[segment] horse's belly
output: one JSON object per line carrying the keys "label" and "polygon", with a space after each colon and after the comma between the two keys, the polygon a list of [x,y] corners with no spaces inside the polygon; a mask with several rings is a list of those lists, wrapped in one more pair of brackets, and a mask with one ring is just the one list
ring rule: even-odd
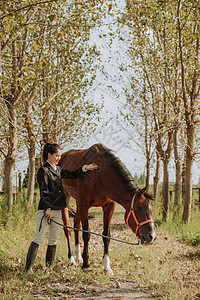
{"label": "horse's belly", "polygon": [[77,190],[73,188],[68,188],[67,191],[68,194],[75,199],[77,199],[78,195]]}
{"label": "horse's belly", "polygon": [[76,186],[75,182],[69,184],[66,180],[63,180],[63,188],[65,192],[66,193],[72,197],[76,199],[77,199],[78,195],[77,190],[77,184]]}
{"label": "horse's belly", "polygon": [[90,202],[90,205],[93,207],[103,207],[105,205],[110,203],[111,201],[112,203],[112,200],[104,199],[97,199],[93,200],[93,198]]}

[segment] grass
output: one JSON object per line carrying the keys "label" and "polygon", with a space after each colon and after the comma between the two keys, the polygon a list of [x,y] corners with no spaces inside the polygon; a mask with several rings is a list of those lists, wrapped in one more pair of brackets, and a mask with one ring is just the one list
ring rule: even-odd
{"label": "grass", "polygon": [[200,241],[199,220],[200,210],[198,202],[194,201],[193,207],[192,208],[190,222],[189,224],[182,222],[183,205],[181,205],[180,209],[180,213],[178,217],[174,220],[173,217],[173,205],[172,201],[169,205],[169,213],[167,221],[162,221],[161,206],[161,201],[159,201],[155,204],[153,204],[154,215],[154,219],[156,224],[159,228],[161,230],[164,232],[168,232],[169,234],[174,236],[175,238],[185,242],[190,245],[195,246],[200,246]]}
{"label": "grass", "polygon": [[[102,262],[103,245],[101,237],[91,236],[89,251],[91,268],[86,271],[82,271],[79,265],[70,267],[67,263],[67,244],[62,230],[60,234],[57,249],[55,266],[52,270],[46,269],[44,263],[47,244],[47,234],[41,246],[35,263],[33,274],[25,274],[23,270],[25,265],[25,259],[29,245],[34,235],[36,218],[36,208],[27,210],[23,199],[18,199],[14,207],[13,214],[9,219],[5,209],[5,202],[1,200],[0,223],[0,299],[67,299],[68,295],[72,299],[82,299],[81,297],[97,299],[107,293],[108,297],[120,295],[127,295],[132,292],[145,293],[155,299],[197,299],[196,295],[200,294],[199,285],[200,266],[199,231],[199,211],[197,206],[193,207],[190,225],[182,224],[180,220],[173,222],[171,210],[168,222],[161,222],[159,203],[154,208],[154,219],[157,226],[158,239],[156,243],[149,247],[124,245],[111,240],[110,249],[110,257],[114,274],[113,276],[104,273]],[[124,211],[118,204],[112,219],[112,236],[116,238],[135,242],[136,238],[129,228],[124,225]],[[93,207],[90,211],[95,213],[95,218],[90,220],[90,226],[94,232],[102,233],[102,209]],[[81,247],[84,245],[81,240]]]}

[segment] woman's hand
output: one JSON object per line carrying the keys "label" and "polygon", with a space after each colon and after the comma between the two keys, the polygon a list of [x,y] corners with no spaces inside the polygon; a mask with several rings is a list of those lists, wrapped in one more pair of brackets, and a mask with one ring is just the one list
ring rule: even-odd
{"label": "woman's hand", "polygon": [[98,165],[94,164],[96,163],[92,163],[88,165],[85,165],[85,168],[88,170],[92,171],[96,169],[98,169]]}
{"label": "woman's hand", "polygon": [[51,209],[50,208],[46,210],[45,215],[47,219],[51,219]]}

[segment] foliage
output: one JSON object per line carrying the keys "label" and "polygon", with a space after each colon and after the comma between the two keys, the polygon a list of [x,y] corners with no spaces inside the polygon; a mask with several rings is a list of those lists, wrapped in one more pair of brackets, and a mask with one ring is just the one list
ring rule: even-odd
{"label": "foliage", "polygon": [[146,177],[145,173],[143,173],[139,175],[135,174],[134,177],[134,182],[141,187],[144,187],[146,183]]}
{"label": "foliage", "polygon": [[[55,139],[62,143],[69,142],[74,136],[78,136],[81,132],[85,131],[85,134],[89,134],[89,128],[94,131],[94,125],[92,121],[95,114],[98,114],[100,106],[93,104],[91,100],[86,100],[88,89],[92,84],[95,78],[96,60],[98,53],[94,44],[89,44],[90,31],[100,19],[105,11],[100,1],[91,2],[90,5],[83,2],[75,1],[50,1],[39,3],[32,1],[27,4],[27,1],[4,1],[1,6],[1,13],[0,20],[2,25],[0,35],[2,43],[1,52],[1,83],[2,99],[8,94],[13,94],[12,85],[18,89],[19,116],[23,115],[26,123],[18,121],[18,125],[20,129],[20,136],[25,134],[24,138],[28,146],[29,141],[26,137],[26,127],[28,127],[30,122],[34,125],[34,129],[37,140],[42,139],[41,133],[48,134],[49,139]],[[22,109],[27,103],[32,99],[31,109],[32,119],[27,119],[27,111]],[[5,121],[9,122],[9,118]]]}
{"label": "foliage", "polygon": [[198,223],[198,221],[200,210],[199,208],[198,195],[197,193],[193,193],[193,204],[191,216],[191,220],[189,224],[182,221],[181,215],[183,210],[183,202],[180,209],[180,214],[174,218],[173,209],[174,211],[173,201],[173,197],[171,200],[169,207],[169,215],[167,221],[162,221],[161,216],[161,208],[162,204],[161,202],[161,198],[159,198],[155,205],[153,204],[155,218],[157,226],[159,226],[160,230],[167,233],[177,239],[181,241],[183,241],[193,246],[200,246],[199,221]]}
{"label": "foliage", "polygon": [[99,54],[94,43],[89,42],[91,28],[101,24],[101,19],[107,12],[108,4],[101,1],[93,1],[89,4],[85,1],[53,1],[49,0],[40,2],[22,0],[24,1],[2,1],[0,8],[0,42],[1,46],[0,57],[1,68],[0,75],[0,100],[2,105],[0,133],[1,151],[5,158],[5,169],[8,173],[4,177],[4,190],[8,195],[8,202],[9,210],[12,211],[12,174],[17,154],[26,146],[28,151],[30,167],[30,176],[28,194],[28,201],[32,202],[32,196],[34,181],[34,160],[36,149],[41,150],[41,146],[47,142],[52,141],[64,146],[70,143],[83,144],[82,140],[95,131],[99,113],[102,105],[93,102],[90,89],[95,79]]}

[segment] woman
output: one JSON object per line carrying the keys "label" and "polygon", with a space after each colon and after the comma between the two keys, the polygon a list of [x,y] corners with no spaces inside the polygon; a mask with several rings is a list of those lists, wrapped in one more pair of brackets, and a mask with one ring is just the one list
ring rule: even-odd
{"label": "woman", "polygon": [[[37,216],[35,236],[29,247],[26,262],[25,271],[28,271],[32,266],[35,260],[37,254],[38,248],[43,239],[48,227],[48,219],[53,219],[59,223],[62,223],[62,218],[61,209],[64,209],[66,206],[66,202],[63,190],[62,183],[62,179],[74,179],[79,177],[89,170],[94,170],[99,167],[94,163],[84,166],[74,171],[63,170],[57,165],[61,157],[61,147],[57,144],[52,143],[48,143],[44,146],[43,153],[43,157],[44,165],[38,169],[37,180],[39,185],[40,193],[40,199],[39,203]],[[48,245],[46,255],[46,266],[52,266],[54,259],[56,250],[56,246],[60,229],[60,226],[53,222],[49,226],[49,234]]]}

